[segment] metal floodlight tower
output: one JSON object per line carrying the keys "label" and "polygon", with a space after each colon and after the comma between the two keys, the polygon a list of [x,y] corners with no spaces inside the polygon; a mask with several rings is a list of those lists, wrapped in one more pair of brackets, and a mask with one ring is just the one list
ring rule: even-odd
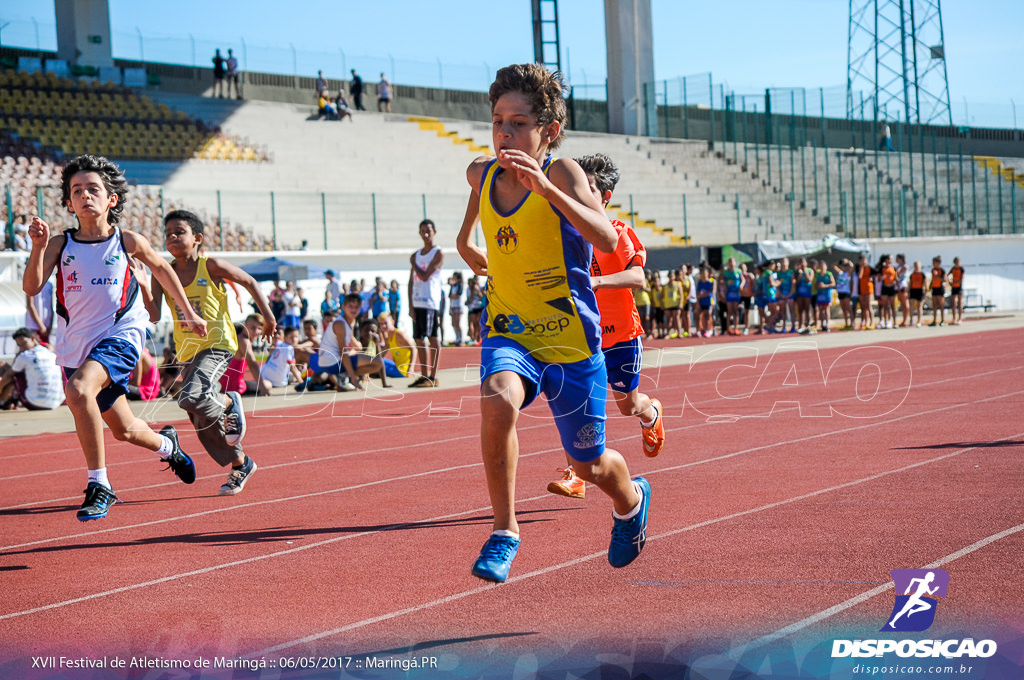
{"label": "metal floodlight tower", "polygon": [[560,49],[558,23],[558,11],[557,0],[531,0],[532,7],[535,62],[544,66],[551,72],[560,71]]}
{"label": "metal floodlight tower", "polygon": [[856,118],[855,92],[859,91],[872,98],[874,119],[902,114],[904,121],[920,124],[952,124],[941,12],[941,0],[849,0],[849,11],[847,90],[847,118]]}

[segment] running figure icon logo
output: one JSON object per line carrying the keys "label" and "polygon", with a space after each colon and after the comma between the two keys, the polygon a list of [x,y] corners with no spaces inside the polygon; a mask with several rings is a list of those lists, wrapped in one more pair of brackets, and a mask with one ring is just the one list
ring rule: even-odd
{"label": "running figure icon logo", "polygon": [[934,595],[945,597],[949,582],[949,573],[942,569],[897,569],[890,572],[897,593],[893,609],[886,624],[880,631],[900,631],[905,632],[924,631],[933,624],[938,602]]}

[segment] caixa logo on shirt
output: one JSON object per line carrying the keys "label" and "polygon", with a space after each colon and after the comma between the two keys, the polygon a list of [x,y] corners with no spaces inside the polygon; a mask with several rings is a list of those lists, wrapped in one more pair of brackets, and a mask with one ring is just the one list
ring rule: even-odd
{"label": "caixa logo on shirt", "polygon": [[119,285],[119,280],[115,277],[95,277],[89,282],[93,285],[112,286]]}

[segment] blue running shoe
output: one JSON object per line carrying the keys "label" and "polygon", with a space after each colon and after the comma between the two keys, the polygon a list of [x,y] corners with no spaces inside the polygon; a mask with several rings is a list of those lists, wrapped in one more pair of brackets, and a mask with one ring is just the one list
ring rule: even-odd
{"label": "blue running shoe", "polygon": [[649,504],[651,493],[650,485],[645,478],[638,476],[633,479],[639,489],[641,496],[639,511],[629,520],[614,519],[611,542],[609,547],[608,558],[611,566],[618,568],[627,566],[638,557],[644,546],[646,537]]}
{"label": "blue running shoe", "polygon": [[102,518],[107,516],[109,508],[115,503],[120,501],[111,489],[97,482],[90,482],[85,491],[85,501],[77,512],[77,519],[83,522]]}
{"label": "blue running shoe", "polygon": [[481,550],[480,555],[474,564],[472,570],[473,575],[484,580],[496,583],[502,583],[507,579],[511,565],[517,553],[520,543],[520,539],[492,534]]}
{"label": "blue running shoe", "polygon": [[193,460],[181,449],[176,430],[173,426],[167,425],[161,429],[160,434],[170,439],[173,446],[173,450],[169,457],[160,459],[169,465],[166,469],[171,469],[185,484],[192,484],[196,478],[196,469]]}

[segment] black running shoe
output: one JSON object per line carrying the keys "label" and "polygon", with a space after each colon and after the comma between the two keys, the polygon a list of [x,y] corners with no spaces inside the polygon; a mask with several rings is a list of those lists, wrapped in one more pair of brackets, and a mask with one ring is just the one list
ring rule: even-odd
{"label": "black running shoe", "polygon": [[196,469],[193,461],[180,447],[176,430],[173,426],[167,425],[161,429],[160,434],[167,437],[171,440],[174,450],[170,456],[161,460],[169,465],[166,469],[171,469],[185,484],[192,484],[196,478]]}
{"label": "black running shoe", "polygon": [[246,421],[244,413],[244,407],[239,393],[235,391],[228,391],[227,396],[231,401],[231,407],[225,411],[224,418],[225,441],[230,446],[237,446],[245,436],[246,430]]}
{"label": "black running shoe", "polygon": [[239,468],[233,467],[230,473],[227,482],[219,489],[219,495],[223,496],[232,495],[236,495],[242,491],[245,485],[252,474],[257,468],[255,461],[247,457],[246,462],[243,466]]}
{"label": "black running shoe", "polygon": [[121,502],[111,489],[97,482],[90,482],[85,491],[85,499],[83,504],[77,512],[77,520],[84,521],[99,519],[107,516],[109,508],[116,502]]}

